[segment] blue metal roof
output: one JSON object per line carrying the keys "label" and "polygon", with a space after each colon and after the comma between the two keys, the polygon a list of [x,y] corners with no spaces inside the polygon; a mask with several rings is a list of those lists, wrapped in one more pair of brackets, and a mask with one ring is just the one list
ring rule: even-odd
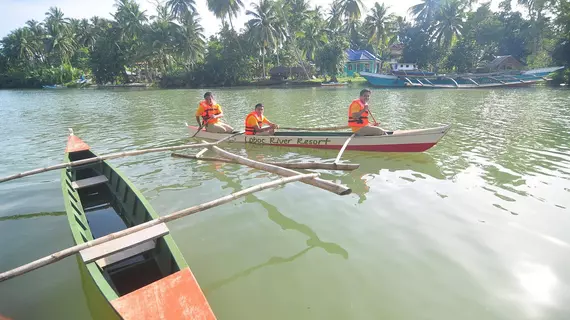
{"label": "blue metal roof", "polygon": [[356,50],[348,49],[346,52],[348,56],[348,61],[370,60],[380,60],[372,54],[366,50]]}

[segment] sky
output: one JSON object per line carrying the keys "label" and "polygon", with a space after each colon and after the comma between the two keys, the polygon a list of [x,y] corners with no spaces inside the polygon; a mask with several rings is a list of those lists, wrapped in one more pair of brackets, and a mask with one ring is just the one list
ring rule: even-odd
{"label": "sky", "polygon": [[[0,0],[0,38],[6,36],[11,30],[24,26],[26,21],[33,19],[41,22],[45,18],[45,14],[51,6],[58,6],[63,12],[66,18],[89,18],[96,16],[111,18],[111,13],[117,9],[114,6],[115,0]],[[221,22],[211,13],[207,10],[206,0],[196,0],[197,10],[201,18],[201,23],[205,30],[205,35],[208,37],[216,33],[220,28]],[[407,16],[407,12],[408,8],[420,2],[420,0],[384,0],[385,5],[389,6],[389,12],[403,16]],[[148,16],[155,13],[155,4],[156,0],[136,0],[146,12]],[[239,16],[234,21],[234,25],[237,29],[241,29],[243,25],[248,19],[243,9]],[[318,5],[326,9],[333,0],[308,0],[312,7]],[[365,15],[373,6],[375,1],[382,2],[377,0],[362,0],[365,7],[362,14]],[[497,10],[500,0],[492,0],[491,10]],[[251,9],[252,0],[242,0],[246,9]]]}

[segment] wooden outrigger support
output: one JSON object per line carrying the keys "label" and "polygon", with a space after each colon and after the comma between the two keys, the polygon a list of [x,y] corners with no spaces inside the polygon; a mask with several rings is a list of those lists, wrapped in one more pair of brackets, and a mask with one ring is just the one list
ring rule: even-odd
{"label": "wooden outrigger support", "polygon": [[356,133],[353,133],[345,142],[342,147],[337,156],[334,162],[334,164],[338,164],[342,155],[344,151],[348,145],[352,138],[356,136]]}
{"label": "wooden outrigger support", "polygon": [[287,127],[279,127],[279,128],[284,130],[303,131],[332,131],[345,129],[349,129],[351,127],[347,125],[344,126],[327,127],[317,128],[307,128]]}
{"label": "wooden outrigger support", "polygon": [[450,80],[453,82],[455,87],[459,87],[459,85],[453,78],[449,77],[443,77]]}
{"label": "wooden outrigger support", "polygon": [[[337,170],[344,170],[349,171],[357,169],[361,165],[357,164],[346,164],[332,163],[310,162],[293,163],[279,162],[263,162],[261,163],[269,164],[285,168],[294,169],[314,169]],[[177,153],[172,153],[171,156],[175,157],[208,161],[214,161],[230,163],[235,163],[239,164],[238,162],[230,159],[217,157],[205,157],[201,155],[203,152],[209,150],[207,148],[194,155],[188,155]]]}
{"label": "wooden outrigger support", "polygon": [[0,282],[4,281],[58,261],[89,248],[132,234],[137,233],[157,225],[168,222],[199,212],[224,204],[249,194],[296,181],[305,181],[316,180],[319,174],[317,173],[309,174],[295,174],[288,177],[264,183],[233,193],[218,199],[175,212],[133,227],[126,229],[62,250],[6,272],[0,273]]}
{"label": "wooden outrigger support", "polygon": [[[206,147],[215,152],[221,156],[232,160],[240,164],[288,177],[299,175],[302,173],[293,170],[274,165],[256,161],[228,152],[214,145]],[[340,195],[346,195],[352,192],[350,188],[325,180],[317,178],[311,179],[304,179],[300,181]]]}
{"label": "wooden outrigger support", "polygon": [[[209,149],[226,158],[234,161],[240,164],[248,166],[257,169],[266,171],[288,177],[297,175],[301,175],[301,173],[293,170],[270,164],[252,160],[232,153],[224,150],[216,146],[212,145],[206,148]],[[308,184],[309,184],[334,193],[340,195],[346,195],[352,192],[350,188],[325,180],[317,178],[312,179],[306,179],[301,181]]]}
{"label": "wooden outrigger support", "polygon": [[470,78],[465,78],[475,84],[476,86],[480,86],[479,83],[478,83],[472,79]]}
{"label": "wooden outrigger support", "polygon": [[157,152],[180,150],[194,148],[201,148],[218,144],[244,132],[242,131],[224,138],[212,143],[192,144],[188,144],[176,146],[155,148],[110,154],[71,162],[67,162],[47,167],[32,170],[8,176],[0,178],[0,183],[16,179],[57,169],[68,168],[85,164],[122,157],[139,155],[148,153]]}

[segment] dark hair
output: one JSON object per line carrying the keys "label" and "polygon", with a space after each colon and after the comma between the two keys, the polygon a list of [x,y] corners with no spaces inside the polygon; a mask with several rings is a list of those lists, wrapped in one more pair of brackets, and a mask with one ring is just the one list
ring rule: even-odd
{"label": "dark hair", "polygon": [[259,103],[255,105],[255,109],[257,109],[259,107],[264,107],[262,103]]}
{"label": "dark hair", "polygon": [[371,90],[366,88],[364,90],[363,88],[360,92],[360,96],[362,96],[366,93],[369,92],[367,93],[371,93]]}
{"label": "dark hair", "polygon": [[213,95],[212,92],[206,92],[204,95],[204,99],[207,99],[205,98],[209,97]]}

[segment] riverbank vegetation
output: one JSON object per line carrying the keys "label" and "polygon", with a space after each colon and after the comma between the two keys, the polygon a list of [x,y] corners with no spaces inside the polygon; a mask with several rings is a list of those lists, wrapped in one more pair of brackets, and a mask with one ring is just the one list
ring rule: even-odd
{"label": "riverbank vegetation", "polygon": [[[335,0],[327,7],[311,7],[307,0],[257,0],[246,9],[240,0],[208,0],[208,7],[222,23],[222,28],[216,35],[206,39],[199,14],[195,10],[195,0],[169,0],[157,3],[155,14],[146,13],[135,0],[117,0],[112,19],[96,17],[80,20],[66,17],[57,7],[49,8],[43,21],[30,20],[22,27],[12,31],[0,41],[0,87],[36,87],[46,84],[62,84],[72,82],[83,74],[98,84],[140,82],[153,83],[166,87],[229,86],[267,81],[269,69],[276,66],[296,66],[301,68],[298,78],[308,79],[315,75],[333,78],[342,73],[346,60],[345,49],[366,49],[384,61],[390,58],[390,45],[396,43],[404,45],[401,61],[417,63],[420,68],[442,72],[463,72],[470,71],[500,55],[511,55],[530,68],[557,65],[570,66],[570,3],[566,0],[503,0],[498,11],[491,11],[490,3],[467,0],[425,0],[409,9],[412,20],[390,13],[390,8],[379,2],[366,9],[360,0]],[[235,16],[244,10],[249,21],[243,26],[234,26]],[[518,5],[522,12],[513,9]]]}

